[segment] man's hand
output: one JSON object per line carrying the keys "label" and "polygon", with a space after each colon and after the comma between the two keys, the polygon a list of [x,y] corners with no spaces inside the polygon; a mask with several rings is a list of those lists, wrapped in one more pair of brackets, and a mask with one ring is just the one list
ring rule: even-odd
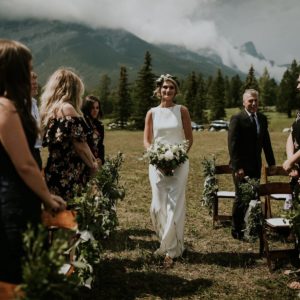
{"label": "man's hand", "polygon": [[243,179],[245,175],[244,172],[244,170],[242,169],[238,169],[235,173],[235,177],[239,179]]}

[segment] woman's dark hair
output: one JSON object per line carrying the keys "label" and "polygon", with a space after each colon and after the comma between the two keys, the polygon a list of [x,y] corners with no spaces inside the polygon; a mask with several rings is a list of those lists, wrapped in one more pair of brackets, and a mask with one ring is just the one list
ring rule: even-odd
{"label": "woman's dark hair", "polygon": [[98,102],[99,106],[99,113],[97,119],[101,119],[103,117],[103,113],[101,108],[101,104],[99,98],[96,98],[98,97],[91,95],[89,95],[85,97],[82,108],[82,112],[83,112],[85,116],[91,117],[91,111],[94,103]]}
{"label": "woman's dark hair", "polygon": [[31,114],[31,68],[30,64],[32,59],[31,51],[24,45],[17,41],[0,39],[0,96],[6,97],[13,102],[21,119],[23,127],[30,135],[35,136],[37,135],[37,126],[35,121]]}

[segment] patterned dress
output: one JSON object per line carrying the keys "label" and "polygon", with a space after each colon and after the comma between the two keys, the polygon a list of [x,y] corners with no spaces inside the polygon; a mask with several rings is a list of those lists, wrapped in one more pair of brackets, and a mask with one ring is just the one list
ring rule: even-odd
{"label": "patterned dress", "polygon": [[75,186],[84,187],[89,179],[89,169],[81,158],[77,153],[74,146],[73,141],[86,142],[87,135],[89,130],[83,118],[79,117],[74,117],[66,116],[68,117],[54,118],[49,121],[43,140],[43,146],[48,147],[49,155],[45,171],[45,176],[47,185],[50,191],[55,194],[60,196],[67,201],[73,198]]}

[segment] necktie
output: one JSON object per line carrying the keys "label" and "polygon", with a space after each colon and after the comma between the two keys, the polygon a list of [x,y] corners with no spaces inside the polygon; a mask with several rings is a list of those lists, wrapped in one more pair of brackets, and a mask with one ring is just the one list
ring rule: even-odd
{"label": "necktie", "polygon": [[258,129],[255,117],[255,114],[253,113],[252,112],[250,116],[251,120],[251,121],[253,125],[253,126],[255,129],[256,133],[258,133]]}

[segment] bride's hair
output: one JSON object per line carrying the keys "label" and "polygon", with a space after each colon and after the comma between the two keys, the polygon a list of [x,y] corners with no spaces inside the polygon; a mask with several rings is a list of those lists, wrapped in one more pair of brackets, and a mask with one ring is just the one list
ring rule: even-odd
{"label": "bride's hair", "polygon": [[173,83],[175,87],[175,94],[178,94],[179,92],[179,82],[178,82],[176,77],[169,74],[163,74],[154,82],[156,83],[156,87],[153,93],[153,95],[160,99],[161,96],[160,91],[162,86],[165,81],[169,81]]}

